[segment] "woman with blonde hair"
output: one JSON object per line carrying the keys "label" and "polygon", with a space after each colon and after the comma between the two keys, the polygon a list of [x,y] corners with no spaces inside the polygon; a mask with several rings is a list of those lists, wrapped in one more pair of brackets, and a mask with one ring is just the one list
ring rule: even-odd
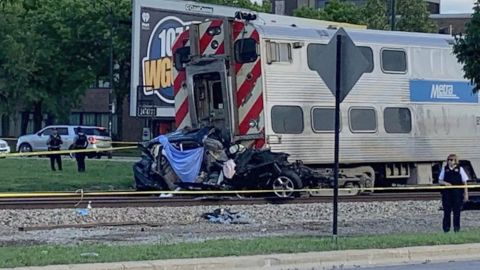
{"label": "woman with blonde hair", "polygon": [[447,158],[447,165],[441,169],[439,177],[439,184],[448,187],[442,191],[442,205],[444,213],[443,222],[443,232],[449,232],[451,224],[451,215],[453,211],[453,222],[454,232],[458,232],[460,229],[460,215],[463,202],[468,201],[468,195],[467,182],[469,178],[465,171],[458,163],[458,158],[456,154],[450,154]]}

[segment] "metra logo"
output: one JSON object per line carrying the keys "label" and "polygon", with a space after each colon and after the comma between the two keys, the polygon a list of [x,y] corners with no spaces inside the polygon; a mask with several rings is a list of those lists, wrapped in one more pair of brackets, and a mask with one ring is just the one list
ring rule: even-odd
{"label": "metra logo", "polygon": [[430,97],[433,99],[459,99],[459,98],[454,92],[454,86],[451,84],[432,84],[431,93]]}
{"label": "metra logo", "polygon": [[172,61],[172,47],[177,36],[184,31],[185,23],[177,17],[167,16],[157,23],[150,37],[147,51],[147,55],[142,62],[143,74],[144,94],[147,95],[157,95],[164,103],[174,104]]}

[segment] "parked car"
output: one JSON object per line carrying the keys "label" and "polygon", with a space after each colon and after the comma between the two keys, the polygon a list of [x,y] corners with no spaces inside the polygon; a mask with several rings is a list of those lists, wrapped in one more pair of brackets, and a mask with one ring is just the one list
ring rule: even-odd
{"label": "parked car", "polygon": [[[74,140],[77,133],[78,125],[51,125],[53,126],[48,126],[33,134],[26,135],[19,137],[16,147],[17,152],[48,151],[47,141],[54,128],[56,128],[63,141],[61,148],[61,150],[65,150],[72,149]],[[89,144],[87,149],[103,149],[112,147],[112,140],[105,128],[93,126],[80,126],[87,136]],[[104,154],[111,158],[111,152],[101,151],[103,152],[98,152],[88,153],[88,157],[100,157]]]}
{"label": "parked car", "polygon": [[0,139],[0,156],[1,158],[2,154],[6,154],[10,153],[11,150],[7,142],[3,140]]}

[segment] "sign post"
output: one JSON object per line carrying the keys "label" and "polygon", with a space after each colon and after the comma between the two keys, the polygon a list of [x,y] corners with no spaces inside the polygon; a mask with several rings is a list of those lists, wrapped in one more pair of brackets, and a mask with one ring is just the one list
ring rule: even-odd
{"label": "sign post", "polygon": [[340,106],[341,90],[340,85],[342,78],[341,74],[342,46],[342,36],[340,35],[335,36],[337,44],[336,49],[336,53],[335,84],[335,115],[334,156],[334,180],[333,217],[333,236],[336,243],[336,237],[338,233],[338,187],[339,165],[339,147],[340,115]]}
{"label": "sign post", "polygon": [[[335,127],[334,150],[334,165],[333,170],[334,178],[333,189],[334,187],[333,206],[333,235],[335,242],[338,234],[338,186],[339,170],[340,126],[340,105],[359,79],[369,68],[369,63],[361,51],[353,42],[343,28],[340,28],[332,38],[327,46],[318,56],[319,61],[315,68],[317,72],[335,97]],[[335,69],[330,68],[335,65]]]}

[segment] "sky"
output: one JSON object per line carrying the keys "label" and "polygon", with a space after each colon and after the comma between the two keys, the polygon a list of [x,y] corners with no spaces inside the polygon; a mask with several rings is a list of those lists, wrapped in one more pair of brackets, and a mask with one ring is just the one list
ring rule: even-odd
{"label": "sky", "polygon": [[[447,13],[472,13],[472,8],[474,5],[475,0],[441,0],[441,12],[442,14]],[[261,0],[252,0],[250,1],[260,3],[263,1]]]}
{"label": "sky", "polygon": [[441,0],[441,13],[473,13],[472,9],[474,5],[475,0]]}

